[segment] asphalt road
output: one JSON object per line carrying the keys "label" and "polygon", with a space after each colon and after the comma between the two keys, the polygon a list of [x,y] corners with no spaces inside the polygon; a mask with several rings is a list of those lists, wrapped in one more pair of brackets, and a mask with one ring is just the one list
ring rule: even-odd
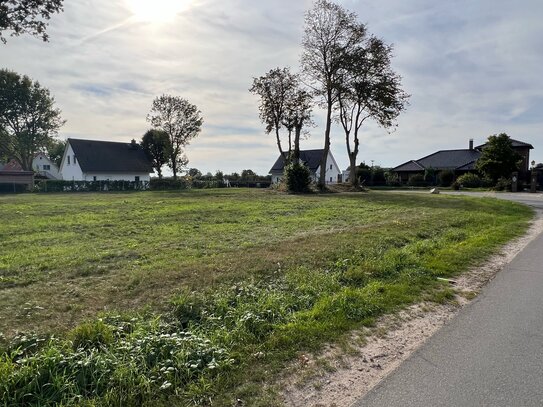
{"label": "asphalt road", "polygon": [[[393,373],[352,407],[467,406],[517,407],[543,406],[543,232],[533,241],[502,271],[498,274],[472,303],[464,308],[454,319],[431,338]],[[533,206],[543,217],[543,194],[494,194],[499,198],[517,201]]]}

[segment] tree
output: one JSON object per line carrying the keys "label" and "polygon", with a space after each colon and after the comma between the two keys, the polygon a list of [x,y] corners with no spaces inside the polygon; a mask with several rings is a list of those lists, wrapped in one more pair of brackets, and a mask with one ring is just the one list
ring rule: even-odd
{"label": "tree", "polygon": [[61,118],[61,111],[54,107],[54,100],[48,89],[42,87],[38,82],[34,82],[27,76],[21,76],[14,72],[3,69],[0,72],[0,130],[0,150],[2,154],[14,159],[22,166],[23,170],[31,171],[33,157],[38,151],[45,150],[50,144],[60,128],[65,123]]}
{"label": "tree", "polygon": [[483,147],[481,155],[476,164],[476,169],[495,183],[502,177],[509,178],[512,172],[519,170],[522,160],[522,156],[513,149],[511,139],[504,133],[500,133],[502,134],[489,136],[487,142]]}
{"label": "tree", "polygon": [[248,181],[253,181],[257,175],[253,170],[249,169],[244,169],[246,170],[242,170],[241,175],[241,180]]}
{"label": "tree", "polygon": [[[311,122],[312,99],[310,94],[302,86],[299,76],[291,73],[289,68],[277,68],[271,70],[263,76],[253,79],[253,84],[249,91],[260,96],[259,117],[266,126],[266,134],[274,132],[279,153],[288,159],[299,159],[299,145],[303,127]],[[288,132],[288,154],[286,154],[281,139],[281,131],[284,127]],[[294,132],[294,144],[292,138]]]}
{"label": "tree", "polygon": [[162,95],[153,101],[152,107],[147,119],[154,127],[167,133],[171,144],[171,148],[168,160],[168,166],[172,169],[174,179],[177,179],[177,175],[181,168],[185,166],[189,161],[183,152],[184,148],[200,133],[203,122],[201,111],[187,100],[181,97],[168,95]]}
{"label": "tree", "polygon": [[141,146],[157,172],[159,179],[162,179],[162,167],[168,162],[168,158],[171,154],[171,144],[167,133],[161,130],[151,129],[146,132],[142,138]]}
{"label": "tree", "polygon": [[52,140],[47,147],[47,153],[50,159],[60,168],[63,156],[65,151],[66,145],[66,141],[58,140]]}
{"label": "tree", "polygon": [[[368,37],[364,34],[360,39],[360,43],[349,52],[344,54],[342,66],[340,70],[341,80],[336,89],[338,104],[338,119],[344,130],[348,155],[351,167],[355,165],[359,151],[359,130],[366,119],[372,119],[387,130],[394,126],[394,121],[405,108],[409,96],[401,88],[401,77],[392,71],[390,64],[392,51],[392,47],[375,37]],[[350,180],[353,185],[357,185],[358,179],[355,173],[351,171]],[[366,33],[359,26],[357,29]]]}
{"label": "tree", "polygon": [[46,31],[48,24],[47,22],[53,14],[60,13],[63,9],[63,0],[4,0],[0,2],[0,41],[5,44],[7,41],[3,34],[4,31],[11,31],[11,36],[19,36],[20,34],[27,33],[37,37],[41,37],[43,41],[48,41],[48,35]]}
{"label": "tree", "polygon": [[326,109],[326,117],[324,139],[324,153],[322,157],[318,184],[321,189],[325,189],[326,175],[326,162],[330,146],[330,137],[333,108],[337,101],[337,90],[342,81],[342,69],[344,65],[345,55],[351,54],[366,34],[365,26],[357,22],[356,15],[347,11],[342,7],[327,0],[317,0],[314,4],[313,8],[306,13],[304,34],[302,42],[303,50],[301,60],[303,74],[306,81],[311,87],[315,96],[319,97],[322,104]]}
{"label": "tree", "polygon": [[188,171],[188,175],[193,178],[200,178],[202,175],[201,171],[196,168],[190,168]]}

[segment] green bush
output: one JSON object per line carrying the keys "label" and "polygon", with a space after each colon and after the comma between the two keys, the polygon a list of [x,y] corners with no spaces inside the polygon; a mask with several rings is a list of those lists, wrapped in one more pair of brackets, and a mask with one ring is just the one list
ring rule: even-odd
{"label": "green bush", "polygon": [[190,184],[185,178],[182,178],[175,180],[172,178],[164,178],[160,179],[156,178],[152,178],[150,182],[150,190],[183,190],[189,188]]}
{"label": "green bush", "polygon": [[309,186],[311,182],[310,173],[309,169],[303,164],[297,163],[291,163],[285,167],[284,174],[284,178],[286,185],[288,191],[300,193],[301,192],[306,192],[309,190]]}
{"label": "green bush", "polygon": [[454,172],[450,170],[444,170],[439,173],[438,178],[438,182],[441,187],[449,187],[453,184],[455,176]]}
{"label": "green bush", "polygon": [[457,178],[457,182],[463,187],[468,188],[477,188],[482,186],[482,178],[477,175],[473,173],[467,173],[462,175]]}
{"label": "green bush", "polygon": [[398,186],[401,184],[399,179],[398,174],[392,171],[388,171],[384,173],[386,184],[386,185],[391,186]]}
{"label": "green bush", "polygon": [[408,184],[410,186],[418,187],[422,187],[427,186],[427,183],[424,177],[424,175],[420,174],[414,174],[409,177]]}
{"label": "green bush", "polygon": [[512,186],[512,182],[511,179],[503,177],[502,177],[498,179],[494,188],[499,191],[511,191]]}

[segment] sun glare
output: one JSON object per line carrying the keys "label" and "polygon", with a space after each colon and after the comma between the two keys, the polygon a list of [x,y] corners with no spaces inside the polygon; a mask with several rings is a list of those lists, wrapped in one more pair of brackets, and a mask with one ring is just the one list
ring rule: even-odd
{"label": "sun glare", "polygon": [[126,0],[129,8],[132,13],[134,18],[140,21],[156,22],[158,23],[171,21],[175,19],[176,15],[190,8],[190,7],[194,0]]}

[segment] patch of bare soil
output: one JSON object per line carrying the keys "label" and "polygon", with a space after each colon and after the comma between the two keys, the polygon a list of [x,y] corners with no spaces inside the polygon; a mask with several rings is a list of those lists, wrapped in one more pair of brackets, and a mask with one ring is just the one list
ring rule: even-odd
{"label": "patch of bare soil", "polygon": [[461,308],[470,302],[484,286],[532,240],[543,231],[543,214],[540,213],[529,229],[526,235],[504,246],[501,251],[490,259],[482,266],[465,273],[454,281],[453,287],[457,293],[455,302],[448,304],[423,303],[414,305],[397,314],[382,317],[374,328],[361,330],[352,334],[347,349],[331,345],[320,355],[301,355],[293,371],[282,383],[282,394],[285,405],[295,407],[309,406],[320,407],[343,407],[350,406],[394,370],[431,336],[457,314]]}

